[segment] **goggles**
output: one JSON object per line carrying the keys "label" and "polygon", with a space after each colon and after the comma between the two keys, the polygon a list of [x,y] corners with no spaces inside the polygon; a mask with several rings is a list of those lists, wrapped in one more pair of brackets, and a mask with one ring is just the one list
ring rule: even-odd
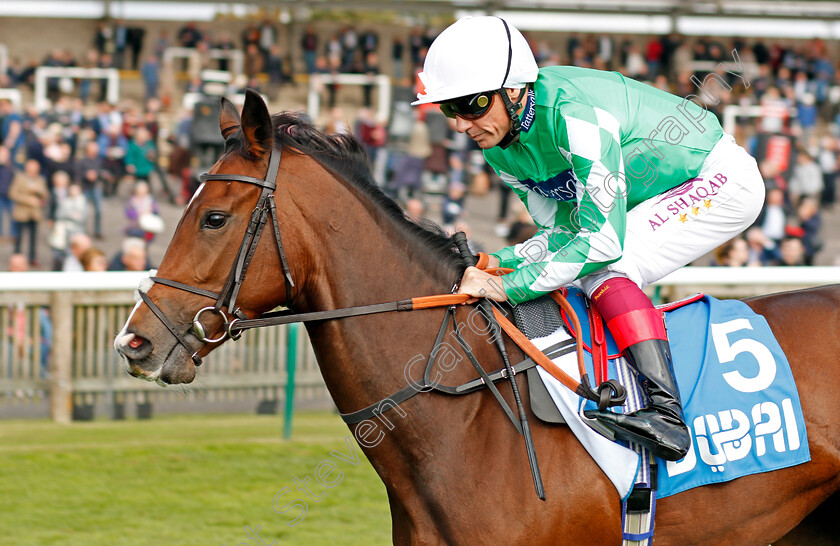
{"label": "goggles", "polygon": [[496,91],[484,92],[473,95],[469,95],[445,102],[439,104],[440,109],[445,116],[453,119],[457,116],[467,120],[476,120],[484,116],[489,110],[492,105]]}

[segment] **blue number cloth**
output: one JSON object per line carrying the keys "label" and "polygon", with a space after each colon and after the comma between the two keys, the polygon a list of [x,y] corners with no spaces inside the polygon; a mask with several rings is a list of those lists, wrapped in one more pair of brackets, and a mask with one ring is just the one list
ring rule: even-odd
{"label": "blue number cloth", "polygon": [[[788,361],[764,317],[753,312],[745,303],[735,300],[719,300],[705,295],[701,300],[665,313],[677,380],[686,415],[686,421],[693,438],[691,450],[683,460],[675,462],[659,461],[658,497],[669,496],[701,485],[728,481],[742,476],[784,468],[808,462],[810,455],[804,419],[797,390]],[[570,291],[569,298],[581,317],[586,317],[579,292]],[[582,319],[583,340],[588,343],[590,338],[587,321]],[[610,377],[616,377],[616,361],[610,361]],[[611,355],[617,351],[611,339],[608,344]],[[592,378],[591,359],[587,354],[586,361]],[[588,401],[587,408],[596,406]]]}

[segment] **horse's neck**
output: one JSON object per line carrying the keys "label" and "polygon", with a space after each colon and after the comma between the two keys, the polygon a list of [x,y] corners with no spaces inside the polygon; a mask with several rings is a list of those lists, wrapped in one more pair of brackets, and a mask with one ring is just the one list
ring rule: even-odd
{"label": "horse's neck", "polygon": [[319,271],[306,288],[306,306],[319,310],[383,302],[450,291],[456,279],[456,272],[440,270],[441,264],[435,262],[432,252],[395,226],[372,222],[367,226],[360,225],[359,219],[337,218],[330,222],[331,232],[323,240],[323,246],[319,249],[318,266]]}
{"label": "horse's neck", "polygon": [[[393,312],[308,324],[308,330],[324,378],[339,411],[349,414],[375,403],[380,409],[395,405],[389,397],[413,381],[420,381],[446,311],[440,308],[421,311]],[[350,428],[388,490],[394,518],[411,522],[411,528],[433,533],[435,522],[423,493],[424,483],[433,472],[442,445],[450,457],[462,442],[465,423],[475,423],[479,399],[474,397],[449,410],[443,419],[440,395],[422,393]],[[339,307],[394,301],[416,296],[449,293],[455,280],[434,270],[434,260],[424,261],[424,252],[415,248],[411,241],[374,225],[373,234],[348,253],[337,240],[328,244],[324,251],[332,256],[330,262],[334,264],[323,276],[318,300]],[[443,476],[456,468],[448,465],[436,475]],[[448,373],[444,382],[461,383],[467,379],[453,380]],[[464,372],[469,366],[463,362],[457,372]],[[429,437],[440,441],[429,444]]]}
{"label": "horse's neck", "polygon": [[[386,487],[394,520],[394,543],[466,543],[456,523],[476,515],[464,507],[475,506],[471,497],[477,484],[487,481],[487,469],[504,469],[515,477],[516,490],[533,497],[526,459],[510,454],[521,454],[520,437],[486,391],[459,398],[424,392],[395,405],[389,396],[422,378],[446,312],[445,308],[387,313],[306,324],[325,380],[339,411],[347,414],[377,403],[378,411],[363,423],[349,427]],[[314,282],[307,281],[308,304],[315,310],[383,302],[449,292],[459,273],[407,233],[399,224],[353,202],[340,217],[324,221],[311,232],[319,235],[318,257],[310,256]],[[445,336],[446,351],[440,351],[429,379],[444,385],[460,385],[477,375],[451,331],[457,327],[486,371],[493,371],[503,366],[497,348],[471,329],[483,325],[483,319],[474,319],[474,307],[459,306]],[[496,507],[509,501],[506,483],[491,494]],[[542,461],[548,469],[557,459],[544,455]],[[523,357],[515,347],[510,347],[511,360]]]}
{"label": "horse's neck", "polygon": [[[337,197],[330,196],[329,202],[341,202],[341,214],[324,211],[314,217],[311,235],[317,238],[316,244],[310,246],[305,284],[294,306],[300,311],[317,311],[395,301],[425,295],[449,293],[458,274],[410,231],[361,195],[350,197],[346,194]],[[340,410],[347,413],[378,400],[405,386],[404,367],[409,360],[420,352],[428,356],[444,313],[441,309],[432,311],[394,312],[308,324],[308,330],[328,386]]]}
{"label": "horse's neck", "polygon": [[337,179],[333,173],[325,172],[312,160],[303,156],[292,157],[287,167],[294,173],[305,171],[313,173],[322,172],[323,176],[313,176],[289,186],[289,197],[293,203],[289,213],[298,216],[299,232],[293,235],[306,246],[297,250],[306,257],[298,276],[305,277],[305,286],[299,287],[299,294],[294,303],[298,310],[314,311],[395,300],[452,289],[457,272],[444,270],[442,259],[402,219],[392,218],[392,213],[376,202],[371,193],[353,183]]}
{"label": "horse's neck", "polygon": [[[306,297],[294,302],[298,311],[313,311],[385,302],[449,292],[460,272],[398,221],[350,189],[319,185],[316,190],[343,192],[326,194],[319,203],[311,198],[312,189],[295,203],[305,230],[300,233],[307,242],[306,274],[300,290]],[[445,308],[405,312],[392,312],[306,324],[326,384],[340,412],[349,413],[383,401],[382,408],[394,404],[384,399],[421,378],[446,312]],[[502,441],[493,426],[498,412],[479,412],[483,397],[473,396],[446,401],[439,395],[422,393],[371,419],[363,427],[350,426],[390,493],[393,508],[399,506],[419,528],[435,528],[420,494],[424,482],[443,479],[448,483],[457,479],[457,465],[447,463],[447,471],[435,470],[437,458],[462,460],[466,426],[474,427],[498,445]],[[455,385],[468,381],[476,375],[451,334],[451,323],[445,340],[459,356],[459,364],[450,371],[437,367],[441,383]],[[488,369],[502,366],[497,350],[474,335],[464,332],[478,360]],[[457,323],[465,325],[471,308],[459,307],[456,313]]]}

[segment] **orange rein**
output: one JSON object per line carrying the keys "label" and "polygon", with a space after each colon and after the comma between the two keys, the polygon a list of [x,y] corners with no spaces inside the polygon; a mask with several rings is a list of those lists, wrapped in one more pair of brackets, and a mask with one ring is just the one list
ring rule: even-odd
{"label": "orange rein", "polygon": [[[556,365],[543,353],[512,323],[494,307],[494,314],[499,324],[512,340],[532,359],[562,384],[574,392],[579,394],[580,382],[574,379]],[[411,298],[412,308],[415,310],[462,304],[472,297],[466,294],[446,294]],[[581,332],[580,322],[573,308],[558,289],[550,295],[561,307],[570,319],[576,332]],[[479,253],[479,260],[476,266],[488,273],[499,276],[510,273],[513,269],[493,268],[486,268],[489,258],[485,253]],[[586,374],[583,356],[583,345],[582,336],[575,335],[578,367],[581,378]]]}

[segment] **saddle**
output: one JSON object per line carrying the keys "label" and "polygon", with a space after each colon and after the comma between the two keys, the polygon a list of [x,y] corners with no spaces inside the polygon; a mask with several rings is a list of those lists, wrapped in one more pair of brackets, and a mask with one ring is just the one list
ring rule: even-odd
{"label": "saddle", "polygon": [[[573,338],[577,335],[567,324],[557,303],[548,295],[510,307],[514,323],[521,332],[530,340],[547,336],[562,328]],[[542,381],[536,368],[529,368],[527,372],[527,377],[531,408],[535,416],[546,423],[565,424],[566,422]],[[588,315],[589,329],[591,333],[590,348],[594,364],[596,384],[600,384],[607,376],[608,353],[603,319],[594,307],[588,307]],[[563,296],[568,295],[563,289]]]}
{"label": "saddle", "polygon": [[[514,324],[529,340],[549,335],[561,327],[565,328],[557,303],[546,295],[538,299],[525,302],[511,308]],[[566,424],[565,420],[554,402],[540,377],[536,368],[529,368],[526,373],[531,409],[535,416],[544,422],[556,424]]]}
{"label": "saddle", "polygon": [[[564,288],[560,291],[573,307],[579,319],[581,330],[579,335],[572,326],[573,321],[552,297],[546,296],[509,307],[510,313],[517,328],[530,340],[550,335],[562,327],[574,340],[580,335],[584,337],[583,349],[591,355],[594,372],[594,381],[597,386],[609,379],[609,362],[619,357],[620,353],[612,337],[606,327],[606,323],[595,307],[590,305],[588,298],[578,289],[568,290]],[[529,369],[527,373],[532,410],[539,419],[548,423],[561,424],[565,422],[539,377],[536,369]],[[657,309],[664,313],[686,306],[703,298],[704,294],[696,294],[680,300],[656,306]],[[550,355],[554,358],[560,355]]]}

